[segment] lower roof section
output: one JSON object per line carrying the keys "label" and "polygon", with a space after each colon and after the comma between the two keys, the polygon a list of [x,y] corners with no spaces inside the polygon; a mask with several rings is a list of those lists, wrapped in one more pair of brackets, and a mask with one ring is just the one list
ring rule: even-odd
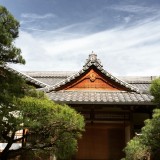
{"label": "lower roof section", "polygon": [[129,92],[121,91],[115,92],[97,91],[69,91],[63,90],[61,91],[53,91],[47,94],[52,100],[59,103],[72,104],[127,104],[134,105],[132,104],[143,105],[153,105],[153,103],[151,102],[153,98],[151,95],[147,94],[138,93],[134,92]]}

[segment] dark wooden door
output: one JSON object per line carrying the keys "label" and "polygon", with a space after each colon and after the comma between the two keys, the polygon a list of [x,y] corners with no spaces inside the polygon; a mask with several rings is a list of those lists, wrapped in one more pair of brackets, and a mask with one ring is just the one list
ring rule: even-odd
{"label": "dark wooden door", "polygon": [[124,133],[124,126],[121,124],[90,124],[86,125],[86,130],[83,135],[82,139],[79,141],[78,150],[76,157],[77,160],[119,160],[123,157],[123,153],[122,150],[124,147],[125,142]]}

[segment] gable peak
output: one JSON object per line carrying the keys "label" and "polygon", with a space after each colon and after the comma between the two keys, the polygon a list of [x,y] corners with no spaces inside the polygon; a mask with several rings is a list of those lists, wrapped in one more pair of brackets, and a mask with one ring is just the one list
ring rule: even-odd
{"label": "gable peak", "polygon": [[[126,82],[123,81],[117,78],[105,70],[104,70],[100,60],[98,59],[96,54],[92,52],[86,60],[86,62],[82,69],[78,72],[72,75],[54,86],[53,86],[50,88],[49,88],[48,92],[55,90],[56,91],[66,89],[67,84],[68,86],[75,85],[75,81],[77,81],[78,83],[79,79],[77,78],[81,78],[80,80],[85,77],[86,79],[85,75],[88,76],[87,73],[88,73],[93,70],[93,72],[91,72],[91,74],[89,74],[90,80],[93,84],[97,75],[95,74],[98,72],[94,72],[94,71],[95,68],[98,69],[100,74],[104,76],[102,76],[103,81],[104,81],[103,77],[105,77],[106,83],[108,84],[107,82],[111,83],[111,87],[112,85],[115,86],[115,85],[119,88],[123,89],[125,91],[141,93],[140,92],[138,88],[131,85]],[[93,86],[90,88],[94,88]],[[94,68],[91,68],[93,66]],[[92,79],[93,77],[93,81]]]}
{"label": "gable peak", "polygon": [[98,59],[97,58],[97,54],[96,54],[92,51],[91,55],[90,53],[88,59],[86,59],[86,62],[84,66],[83,65],[83,69],[86,69],[84,68],[89,69],[87,68],[93,65],[99,68],[100,69],[104,68],[103,67],[103,65],[102,65],[100,60]]}

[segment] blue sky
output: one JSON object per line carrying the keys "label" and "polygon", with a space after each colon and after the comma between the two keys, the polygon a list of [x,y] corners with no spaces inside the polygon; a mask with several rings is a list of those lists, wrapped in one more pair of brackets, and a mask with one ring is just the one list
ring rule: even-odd
{"label": "blue sky", "polygon": [[15,43],[22,50],[22,54],[27,62],[25,66],[16,66],[16,69],[28,71],[46,71],[65,70],[69,71],[80,70],[89,54],[93,51],[97,54],[105,69],[115,75],[160,75],[160,0],[93,0],[13,0],[0,0],[0,4],[6,7],[16,18],[21,24],[19,36]]}

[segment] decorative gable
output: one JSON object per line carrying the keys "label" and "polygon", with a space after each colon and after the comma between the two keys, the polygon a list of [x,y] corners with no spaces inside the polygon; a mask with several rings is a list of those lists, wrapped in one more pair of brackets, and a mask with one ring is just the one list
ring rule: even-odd
{"label": "decorative gable", "polygon": [[66,85],[60,87],[59,90],[98,90],[115,91],[123,91],[121,90],[127,91],[125,87],[122,87],[122,86],[118,84],[113,81],[112,81],[98,70],[97,71],[96,67],[90,67],[84,74],[76,78],[76,79],[71,82],[66,84]]}
{"label": "decorative gable", "polygon": [[139,89],[117,78],[112,75],[103,69],[103,67],[99,59],[97,59],[97,55],[93,53],[89,55],[89,57],[86,62],[82,69],[77,73],[69,77],[52,87],[48,88],[48,92],[52,91],[69,90],[95,90],[116,91],[126,91],[135,92],[139,93]]}

